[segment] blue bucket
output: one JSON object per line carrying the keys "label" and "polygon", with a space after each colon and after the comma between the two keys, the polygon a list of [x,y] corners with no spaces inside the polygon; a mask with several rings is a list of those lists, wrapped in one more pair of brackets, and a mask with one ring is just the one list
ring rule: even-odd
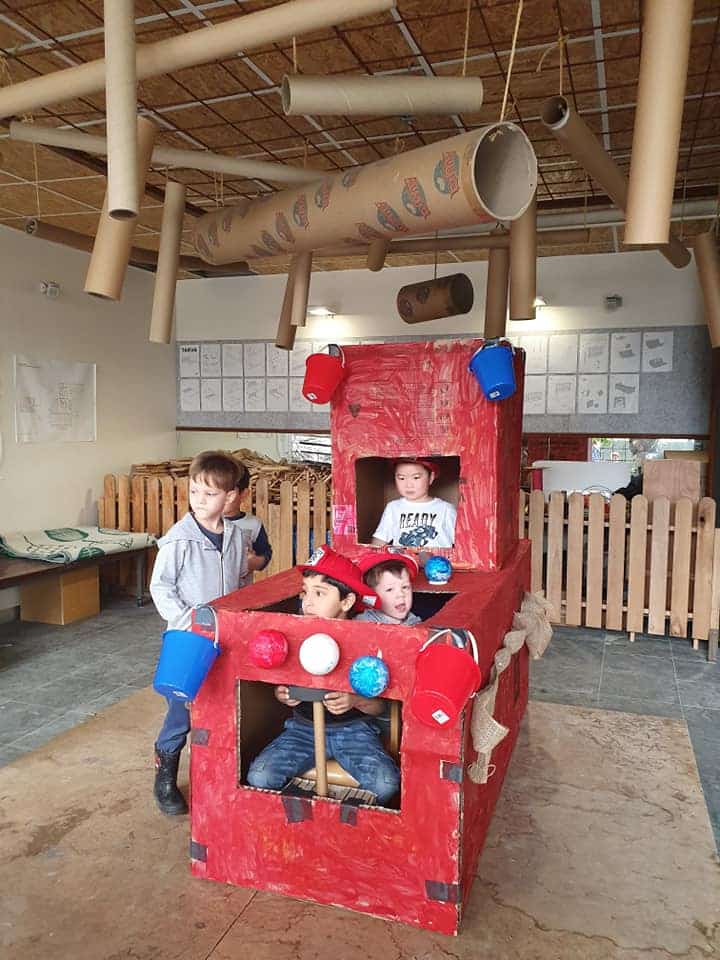
{"label": "blue bucket", "polygon": [[490,401],[497,401],[507,399],[515,393],[516,389],[513,362],[513,348],[507,341],[489,340],[479,349],[475,352],[470,361],[469,368],[476,377],[486,398]]}
{"label": "blue bucket", "polygon": [[206,637],[194,632],[175,630],[169,630],[164,633],[161,651],[153,683],[154,689],[162,695],[184,701],[193,700],[219,653],[219,645]]}

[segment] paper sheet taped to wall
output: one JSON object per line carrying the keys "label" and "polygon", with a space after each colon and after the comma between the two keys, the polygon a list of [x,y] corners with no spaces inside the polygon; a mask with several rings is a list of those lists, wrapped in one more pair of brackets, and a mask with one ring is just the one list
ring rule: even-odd
{"label": "paper sheet taped to wall", "polygon": [[15,422],[17,443],[64,442],[92,442],[96,440],[96,365],[87,363],[35,360],[20,356],[14,356],[15,384]]}

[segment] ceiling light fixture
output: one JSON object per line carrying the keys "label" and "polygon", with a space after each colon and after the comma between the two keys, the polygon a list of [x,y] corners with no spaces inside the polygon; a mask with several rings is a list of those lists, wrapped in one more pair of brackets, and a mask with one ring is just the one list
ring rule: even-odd
{"label": "ceiling light fixture", "polygon": [[325,306],[317,305],[319,306],[309,306],[306,313],[310,316],[327,318],[335,316],[335,311]]}
{"label": "ceiling light fixture", "polygon": [[533,303],[533,307],[536,308],[547,307],[547,300],[543,296],[537,295],[534,299]]}

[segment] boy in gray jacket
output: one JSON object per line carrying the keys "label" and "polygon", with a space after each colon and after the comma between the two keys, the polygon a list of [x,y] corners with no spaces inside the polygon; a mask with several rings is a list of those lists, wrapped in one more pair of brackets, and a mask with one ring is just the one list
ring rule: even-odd
{"label": "boy in gray jacket", "polygon": [[[190,511],[161,538],[150,584],[150,591],[157,610],[167,622],[168,629],[187,630],[191,627],[193,609],[238,589],[247,574],[248,564],[249,535],[237,524],[222,517],[232,500],[241,472],[239,464],[227,454],[208,450],[195,457],[189,470],[189,497]],[[187,814],[187,803],[176,785],[180,755],[190,729],[190,715],[184,702],[167,697],[168,711],[155,744],[155,769],[154,797],[159,808],[165,815]]]}
{"label": "boy in gray jacket", "polygon": [[376,592],[380,600],[379,608],[366,609],[357,616],[355,620],[387,624],[412,626],[421,622],[421,618],[412,612],[413,596],[413,583],[419,571],[419,564],[412,555],[397,552],[383,551],[372,551],[362,555],[357,561],[357,565],[361,570],[364,582]]}

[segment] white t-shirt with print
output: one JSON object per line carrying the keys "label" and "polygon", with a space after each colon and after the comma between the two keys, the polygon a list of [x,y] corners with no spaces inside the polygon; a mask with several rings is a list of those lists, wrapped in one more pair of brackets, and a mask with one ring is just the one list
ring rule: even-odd
{"label": "white t-shirt with print", "polygon": [[373,536],[387,543],[392,543],[396,546],[402,546],[422,548],[451,547],[455,540],[456,509],[452,504],[439,498],[435,498],[426,502],[413,502],[401,497],[388,503],[384,510],[379,524]]}

